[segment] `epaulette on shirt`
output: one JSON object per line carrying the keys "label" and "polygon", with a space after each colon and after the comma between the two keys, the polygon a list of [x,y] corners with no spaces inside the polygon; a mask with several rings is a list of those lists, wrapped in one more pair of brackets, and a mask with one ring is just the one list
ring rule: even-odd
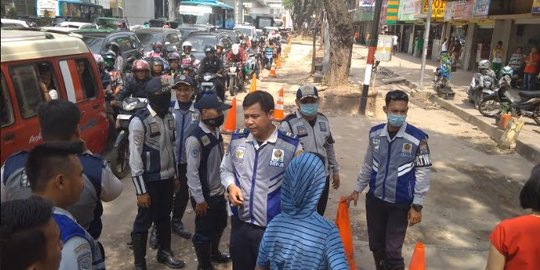
{"label": "epaulette on shirt", "polygon": [[300,140],[295,134],[289,132],[281,131],[283,130],[278,130],[278,137],[287,142],[291,144],[296,145],[298,144]]}
{"label": "epaulette on shirt", "polygon": [[287,122],[297,117],[296,113],[292,113],[288,115],[281,121],[287,121]]}
{"label": "epaulette on shirt", "polygon": [[243,138],[247,138],[249,134],[249,130],[245,128],[241,128],[243,129],[239,129],[235,130],[233,134],[232,135],[231,140]]}
{"label": "epaulette on shirt", "polygon": [[29,152],[27,151],[20,151],[13,154],[5,160],[4,164],[4,171],[3,175],[5,179],[0,179],[4,184],[7,177],[20,168],[25,166],[26,161],[28,157]]}

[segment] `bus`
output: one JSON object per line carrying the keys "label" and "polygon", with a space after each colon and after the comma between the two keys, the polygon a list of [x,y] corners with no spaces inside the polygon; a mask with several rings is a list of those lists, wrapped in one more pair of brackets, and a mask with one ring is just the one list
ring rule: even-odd
{"label": "bus", "polygon": [[235,21],[234,7],[217,0],[182,0],[178,9],[179,13],[179,20],[180,24],[196,24],[213,25],[217,28],[226,29],[234,29]]}
{"label": "bus", "polygon": [[101,5],[99,5],[88,3],[84,3],[79,0],[37,0],[36,10],[37,16],[72,18],[76,21],[87,22],[93,22],[97,18],[101,16],[103,8]]}

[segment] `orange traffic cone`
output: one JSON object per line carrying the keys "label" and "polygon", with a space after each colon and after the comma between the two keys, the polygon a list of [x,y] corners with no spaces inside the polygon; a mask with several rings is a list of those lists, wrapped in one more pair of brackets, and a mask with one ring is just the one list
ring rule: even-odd
{"label": "orange traffic cone", "polygon": [[270,77],[276,77],[276,69],[274,65],[273,64],[270,70]]}
{"label": "orange traffic cone", "polygon": [[225,133],[231,133],[235,131],[236,127],[236,97],[233,97],[232,101],[232,105],[231,109],[228,110],[224,126],[223,131]]}
{"label": "orange traffic cone", "polygon": [[409,269],[410,270],[424,270],[426,269],[425,260],[425,255],[424,244],[421,242],[417,242],[410,262]]}
{"label": "orange traffic cone", "polygon": [[278,92],[278,97],[276,106],[274,112],[274,120],[278,121],[282,121],[284,118],[284,91],[283,86]]}
{"label": "orange traffic cone", "polygon": [[257,80],[255,72],[252,77],[251,83],[250,86],[249,93],[256,91],[256,84]]}
{"label": "orange traffic cone", "polygon": [[276,68],[281,68],[282,64],[281,61],[281,57],[279,54],[276,60]]}

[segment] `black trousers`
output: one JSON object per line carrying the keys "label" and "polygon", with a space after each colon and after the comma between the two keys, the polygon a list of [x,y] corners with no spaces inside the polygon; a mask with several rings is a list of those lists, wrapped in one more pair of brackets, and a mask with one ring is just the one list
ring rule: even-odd
{"label": "black trousers", "polygon": [[172,219],[181,221],[183,217],[185,211],[189,200],[189,188],[187,184],[187,175],[186,177],[187,169],[187,164],[178,164],[179,179],[180,183],[180,187],[179,191],[175,193],[174,197],[174,201],[172,211]]}
{"label": "black trousers", "polygon": [[170,214],[172,206],[172,199],[174,186],[173,179],[171,179],[153,182],[146,182],[146,189],[150,197],[151,203],[149,208],[138,207],[138,212],[134,222],[132,234],[147,234],[150,227],[153,222],[156,226],[156,229],[159,236],[159,244],[161,249],[168,250],[171,246],[171,237]]}
{"label": "black trousers", "polygon": [[233,264],[233,270],[251,270],[255,269],[259,246],[263,236],[265,228],[240,221],[237,217],[233,216],[231,219],[231,224],[230,253]]}
{"label": "black trousers", "polygon": [[326,182],[325,187],[322,194],[317,207],[317,211],[321,216],[325,216],[324,215],[327,205],[329,194],[330,180],[330,176],[327,176],[326,178]]}
{"label": "black trousers", "polygon": [[[193,237],[193,242],[198,244],[199,243],[203,243],[212,242],[213,239],[219,236],[221,236],[227,225],[227,207],[225,198],[223,195],[219,196],[211,196],[207,201],[209,207],[208,207],[206,215],[202,216],[196,216],[195,221],[195,233]],[[191,199],[192,206],[195,210],[196,203],[194,199]]]}
{"label": "black trousers", "polygon": [[383,201],[368,193],[366,200],[366,211],[368,232],[369,244],[370,249],[374,254],[384,258],[384,263],[387,269],[391,269],[395,267],[404,266],[404,261],[402,255],[402,248],[408,224],[408,212],[411,206],[407,204],[394,204]]}

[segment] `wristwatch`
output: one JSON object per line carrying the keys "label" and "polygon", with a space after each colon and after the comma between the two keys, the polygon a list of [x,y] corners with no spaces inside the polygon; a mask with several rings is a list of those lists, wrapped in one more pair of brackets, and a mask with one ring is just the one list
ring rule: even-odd
{"label": "wristwatch", "polygon": [[422,210],[423,206],[418,204],[412,204],[412,207],[415,211],[420,212]]}

